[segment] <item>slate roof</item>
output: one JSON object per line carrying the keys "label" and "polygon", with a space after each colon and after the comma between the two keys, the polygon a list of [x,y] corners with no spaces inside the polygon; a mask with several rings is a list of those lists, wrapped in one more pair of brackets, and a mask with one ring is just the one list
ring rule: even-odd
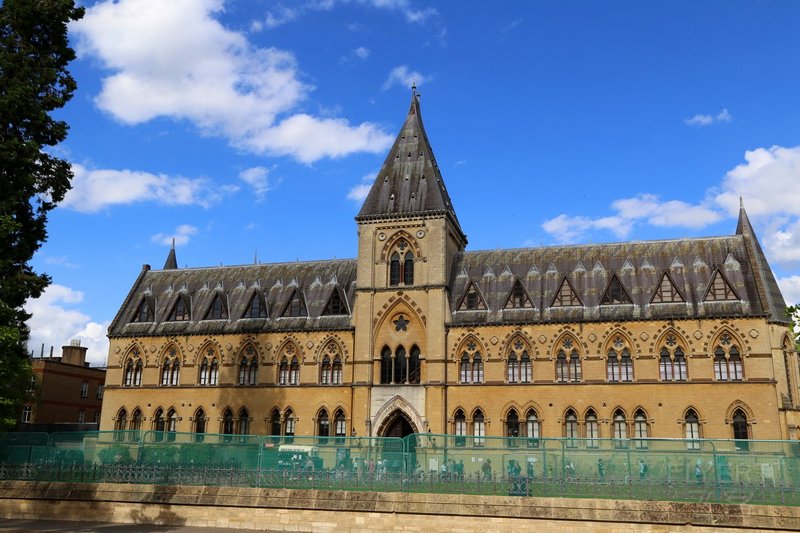
{"label": "slate roof", "polygon": [[[773,300],[763,305],[757,280],[761,273],[751,265],[748,249],[750,239],[743,234],[730,236],[703,238],[487,251],[462,252],[456,256],[450,276],[450,304],[453,325],[475,325],[488,324],[682,319],[712,317],[766,316],[773,321],[786,322],[781,310],[785,305],[772,275],[768,272],[768,293]],[[709,284],[718,271],[736,292],[737,301],[704,301]],[[680,303],[651,303],[655,292],[666,271],[686,302]],[[600,305],[613,274],[617,276],[631,300],[630,304]],[[554,298],[566,277],[583,305],[568,307],[553,307]],[[505,309],[514,281],[519,280],[533,304],[533,308]],[[487,310],[458,310],[470,283],[474,284],[486,304]]]}
{"label": "slate roof", "polygon": [[[333,291],[338,288],[348,310],[352,309],[355,291],[356,260],[336,260],[222,267],[152,270],[146,265],[108,330],[110,336],[200,334],[309,330],[338,330],[351,328],[350,315],[322,316]],[[257,293],[265,299],[268,318],[241,318],[247,310],[252,297]],[[179,296],[184,296],[190,308],[191,321],[168,321],[167,319]],[[308,317],[280,317],[295,292],[297,291],[306,308]],[[203,320],[217,293],[222,296],[229,319]],[[134,318],[143,300],[152,308],[155,318],[154,322],[135,322]]]}
{"label": "slate roof", "polygon": [[358,221],[425,215],[443,214],[449,217],[462,236],[464,236],[423,125],[418,95],[412,90],[412,99],[408,114],[399,134],[390,150],[356,219]]}

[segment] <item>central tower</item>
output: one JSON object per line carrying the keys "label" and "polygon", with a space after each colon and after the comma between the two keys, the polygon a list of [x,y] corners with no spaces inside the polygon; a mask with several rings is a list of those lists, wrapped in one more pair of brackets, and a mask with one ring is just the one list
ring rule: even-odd
{"label": "central tower", "polygon": [[401,426],[407,432],[443,432],[446,427],[445,401],[447,374],[445,325],[449,320],[448,280],[454,254],[464,250],[467,240],[461,228],[422,123],[419,96],[412,88],[412,98],[407,117],[357,217],[359,239],[358,246],[357,288],[353,316],[355,328],[354,413],[363,413],[369,435],[385,436]]}

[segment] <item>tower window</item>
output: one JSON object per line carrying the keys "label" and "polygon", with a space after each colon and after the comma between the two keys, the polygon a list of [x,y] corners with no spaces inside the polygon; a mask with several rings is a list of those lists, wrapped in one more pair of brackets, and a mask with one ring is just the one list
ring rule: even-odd
{"label": "tower window", "polygon": [[390,255],[389,276],[389,286],[396,286],[402,284],[411,286],[414,282],[414,255],[410,250],[406,251],[408,244],[403,238],[397,243],[397,250]]}

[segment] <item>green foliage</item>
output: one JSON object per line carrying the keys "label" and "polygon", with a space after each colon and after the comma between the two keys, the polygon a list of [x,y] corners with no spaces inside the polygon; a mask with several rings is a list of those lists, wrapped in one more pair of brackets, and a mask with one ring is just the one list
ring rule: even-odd
{"label": "green foliage", "polygon": [[22,308],[27,299],[38,297],[51,280],[45,275],[34,272],[28,262],[47,237],[46,228],[47,215],[69,190],[72,174],[69,162],[54,156],[46,150],[65,139],[68,127],[65,122],[53,119],[50,114],[65,105],[77,87],[66,66],[76,56],[68,44],[67,24],[83,16],[83,9],[75,7],[73,0],[5,0],[0,6],[0,431],[13,425],[25,389],[30,378],[23,361],[27,355],[25,346],[29,333],[24,322],[30,317]]}
{"label": "green foliage", "polygon": [[800,351],[800,304],[795,304],[786,308],[786,314],[792,321],[788,328],[791,335],[795,342],[795,347],[797,351]]}
{"label": "green foliage", "polygon": [[132,457],[129,448],[123,445],[113,445],[104,449],[98,453],[98,457],[103,464],[113,464],[128,463],[132,462]]}

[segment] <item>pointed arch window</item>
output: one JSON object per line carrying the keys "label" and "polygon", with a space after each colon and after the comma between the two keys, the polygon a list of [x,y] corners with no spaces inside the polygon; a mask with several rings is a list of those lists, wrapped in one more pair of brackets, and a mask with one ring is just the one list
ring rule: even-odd
{"label": "pointed arch window", "polygon": [[393,368],[392,367],[393,361],[390,347],[386,346],[382,349],[381,355],[380,374],[380,384],[388,384],[392,383]]}
{"label": "pointed arch window", "polygon": [[332,365],[329,357],[326,354],[323,358],[321,365],[321,371],[320,382],[322,385],[326,385],[331,384]]}
{"label": "pointed arch window", "polygon": [[208,310],[203,320],[213,320],[228,319],[228,314],[227,307],[223,301],[221,293],[216,293],[213,300],[211,305]]}
{"label": "pointed arch window", "polygon": [[218,384],[219,365],[213,348],[209,348],[206,355],[203,358],[200,365],[199,378],[199,385],[204,386],[214,386]]}
{"label": "pointed arch window", "polygon": [[714,352],[714,370],[715,380],[720,381],[741,381],[743,378],[743,368],[741,355],[736,345],[731,344],[731,336],[728,334],[722,334],[720,342]]}
{"label": "pointed arch window", "polygon": [[115,431],[127,431],[127,411],[123,408],[118,412],[115,424]]}
{"label": "pointed arch window", "polygon": [[512,353],[508,356],[507,365],[507,379],[509,383],[516,383],[518,379],[518,362],[516,354]]}
{"label": "pointed arch window", "polygon": [[232,411],[229,408],[224,411],[223,416],[222,433],[226,435],[230,435],[234,434],[234,419]]}
{"label": "pointed arch window", "polygon": [[509,344],[507,360],[507,381],[510,383],[530,383],[532,379],[532,367],[527,344],[524,340],[518,337]]}
{"label": "pointed arch window", "polygon": [[126,362],[123,384],[125,386],[141,386],[142,382],[143,364],[140,358],[138,349],[134,348],[132,352],[132,357]]}
{"label": "pointed arch window", "polygon": [[319,444],[326,444],[330,433],[330,422],[327,411],[324,408],[320,413],[318,417],[317,424],[317,434],[320,438],[318,439]]}
{"label": "pointed arch window", "polygon": [[169,321],[190,321],[190,312],[187,297],[183,294],[179,294],[171,312],[167,319]]}
{"label": "pointed arch window", "polygon": [[473,383],[483,383],[484,379],[484,364],[480,353],[477,351],[473,357],[473,370],[472,375]]}
{"label": "pointed arch window", "polygon": [[331,382],[335,385],[341,385],[343,382],[343,368],[341,356],[337,354],[334,358],[332,364],[332,377]]}
{"label": "pointed arch window", "polygon": [[506,309],[514,309],[533,308],[532,303],[519,279],[516,279],[508,298],[504,307]]}
{"label": "pointed arch window", "polygon": [[250,300],[242,318],[267,318],[267,311],[265,303],[262,297],[258,292],[254,292]]}
{"label": "pointed arch window", "polygon": [[470,358],[466,352],[464,352],[460,360],[459,367],[459,383],[471,383],[471,379],[472,375]]}
{"label": "pointed arch window", "polygon": [[396,286],[401,284],[408,285],[413,285],[414,281],[414,263],[415,259],[413,253],[409,250],[405,250],[409,247],[406,239],[400,239],[396,246],[397,250],[392,253],[390,257],[389,272],[389,286]]}
{"label": "pointed arch window", "polygon": [[700,443],[696,441],[701,438],[700,431],[699,417],[693,409],[689,409],[686,413],[684,420],[685,430],[685,437],[687,440],[687,449],[693,450],[700,449]]}
{"label": "pointed arch window", "polygon": [[250,417],[248,409],[244,407],[242,407],[239,412],[238,417],[238,434],[243,435],[250,435]]}
{"label": "pointed arch window", "polygon": [[704,301],[730,301],[739,299],[732,287],[720,270],[717,270],[714,274],[710,282],[705,296]]}
{"label": "pointed arch window", "polygon": [[300,366],[298,358],[294,356],[291,361],[289,371],[289,385],[299,385]]}
{"label": "pointed arch window", "polygon": [[335,287],[327,303],[323,312],[323,316],[342,315],[346,315],[348,312],[344,301],[338,288]]}
{"label": "pointed arch window", "polygon": [[287,409],[285,413],[284,420],[284,435],[286,443],[292,443],[294,439],[296,424],[296,419],[291,409]]}
{"label": "pointed arch window", "polygon": [[161,386],[176,386],[179,384],[180,366],[179,358],[175,354],[175,350],[170,350],[169,355],[165,357],[161,369]]}
{"label": "pointed arch window", "polygon": [[634,430],[635,446],[638,448],[647,448],[647,441],[643,439],[649,438],[649,431],[646,414],[640,409],[636,411],[634,418]]}
{"label": "pointed arch window", "polygon": [[486,306],[484,301],[477,288],[474,282],[470,282],[458,308],[459,311],[468,310],[485,310]]}
{"label": "pointed arch window", "polygon": [[252,346],[248,346],[244,351],[244,354],[239,364],[238,381],[238,385],[257,385],[258,365],[258,359],[255,350]]}
{"label": "pointed arch window", "polygon": [[614,445],[618,448],[622,448],[627,447],[627,421],[624,413],[619,409],[614,412],[613,419],[613,437],[615,440]]}
{"label": "pointed arch window", "polygon": [[403,346],[398,346],[395,351],[394,364],[394,383],[399,384],[406,383],[407,379],[407,368],[406,351]]}
{"label": "pointed arch window", "polygon": [[152,322],[154,318],[152,307],[145,296],[141,301],[137,310],[133,317],[133,322],[145,323],[146,322]]}
{"label": "pointed arch window", "polygon": [[662,277],[651,300],[651,303],[684,303],[685,300],[670,277],[668,273],[665,272]]}
{"label": "pointed arch window", "polygon": [[[160,408],[156,410],[156,411],[153,417],[153,430],[159,433],[163,433],[166,429],[166,425],[163,410]],[[160,440],[161,436],[157,434],[157,439]]]}
{"label": "pointed arch window", "polygon": [[281,360],[279,364],[279,385],[289,385],[289,364],[288,359],[284,356]]}
{"label": "pointed arch window", "polygon": [[197,435],[195,437],[195,441],[200,443],[203,439],[203,435],[206,431],[206,424],[207,422],[205,413],[202,408],[198,409],[195,415],[194,426],[194,431]]}
{"label": "pointed arch window", "polygon": [[176,411],[174,409],[170,409],[167,414],[166,425],[167,436],[168,440],[174,441],[177,430],[177,426],[178,418]]}
{"label": "pointed arch window", "polygon": [[666,337],[665,345],[660,349],[659,368],[659,372],[661,381],[671,381],[682,382],[687,380],[687,365],[686,358],[681,346],[677,344],[677,340],[673,334]]}
{"label": "pointed arch window", "polygon": [[599,431],[598,418],[596,414],[593,410],[588,410],[585,419],[586,439],[587,439],[586,443],[587,447],[595,448],[599,446]]}
{"label": "pointed arch window", "polygon": [[477,447],[484,446],[486,431],[484,413],[479,409],[473,413],[473,445]]}
{"label": "pointed arch window", "polygon": [[271,413],[269,421],[270,430],[270,434],[274,437],[280,437],[281,433],[281,417],[280,413],[276,407]]}
{"label": "pointed arch window", "polygon": [[[137,432],[141,431],[142,427],[142,411],[138,408],[136,408],[133,413],[131,421],[130,430]],[[138,435],[132,435],[132,439],[138,438]]]}
{"label": "pointed arch window", "polygon": [[[558,351],[556,359],[556,378],[558,383],[579,382],[582,380],[582,368],[579,353],[574,349],[571,350],[568,357],[564,349]],[[569,339],[565,341],[565,349],[570,349],[566,344],[573,345]]]}
{"label": "pointed arch window", "polygon": [[[733,438],[738,441],[745,441],[750,439],[748,423],[746,413],[738,407],[733,414],[732,421]],[[747,443],[737,443],[737,449],[748,449]]]}
{"label": "pointed arch window", "polygon": [[539,447],[540,429],[540,423],[537,412],[533,409],[529,409],[526,415],[525,436],[528,438],[527,443],[528,447]]}
{"label": "pointed arch window", "polygon": [[577,416],[571,408],[565,415],[564,424],[564,436],[567,440],[566,447],[577,447],[577,439],[579,438],[578,431],[578,421]]}
{"label": "pointed arch window", "polygon": [[614,274],[611,279],[601,300],[601,305],[627,304],[631,304],[632,302],[631,298],[616,274]]}
{"label": "pointed arch window", "polygon": [[403,268],[403,281],[404,285],[413,285],[414,281],[414,256],[410,251],[405,254]]}
{"label": "pointed arch window", "polygon": [[466,417],[462,409],[458,409],[455,414],[454,419],[454,433],[455,437],[454,442],[456,447],[464,447],[466,443],[467,427]]}
{"label": "pointed arch window", "polygon": [[622,348],[619,352],[613,348],[608,351],[607,366],[607,380],[612,383],[623,382],[629,382],[633,381],[633,363],[630,353],[627,348]]}
{"label": "pointed arch window", "polygon": [[408,377],[408,384],[419,384],[421,376],[420,350],[415,344],[410,351]]}
{"label": "pointed arch window", "polygon": [[516,410],[512,408],[509,411],[506,418],[506,437],[508,438],[507,443],[509,447],[516,447],[518,443],[514,440],[520,436],[520,425],[519,416]]}
{"label": "pointed arch window", "polygon": [[334,427],[335,441],[337,445],[342,445],[345,443],[346,435],[346,418],[342,409],[338,409],[334,416]]}

